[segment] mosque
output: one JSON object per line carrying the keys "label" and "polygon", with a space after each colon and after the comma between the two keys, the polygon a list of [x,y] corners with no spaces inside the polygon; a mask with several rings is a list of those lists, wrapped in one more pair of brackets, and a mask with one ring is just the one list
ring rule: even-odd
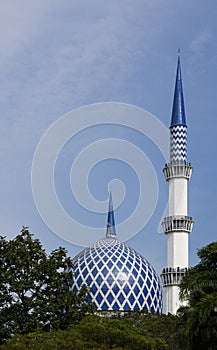
{"label": "mosque", "polygon": [[116,236],[115,221],[112,200],[112,194],[110,193],[107,225],[106,236],[83,250],[73,259],[74,267],[74,274],[72,284],[72,291],[78,291],[85,283],[89,288],[88,300],[94,303],[97,311],[126,311],[145,310],[156,313],[162,313],[163,307],[162,288],[164,293],[164,313],[170,313],[175,314],[180,305],[179,294],[179,284],[188,266],[188,241],[193,225],[193,218],[188,216],[188,184],[192,171],[192,166],[187,161],[187,128],[182,83],[180,57],[180,52],[178,58],[177,69],[170,130],[170,162],[166,164],[163,170],[169,189],[169,202],[168,217],[164,218],[162,225],[167,238],[167,267],[162,269],[161,280],[149,262],[137,252],[124,243],[120,242]]}

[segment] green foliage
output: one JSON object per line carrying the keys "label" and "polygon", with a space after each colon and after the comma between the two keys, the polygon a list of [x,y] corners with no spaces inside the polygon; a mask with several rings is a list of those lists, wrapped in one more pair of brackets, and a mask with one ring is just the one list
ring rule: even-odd
{"label": "green foliage", "polygon": [[91,312],[93,306],[86,302],[86,295],[87,291],[84,287],[79,294],[73,293],[70,288],[72,276],[72,262],[64,248],[55,249],[48,257],[39,240],[33,238],[26,227],[23,227],[20,235],[8,242],[4,237],[0,237],[0,336],[2,342],[13,334],[17,333],[22,334],[33,332],[37,330],[48,331],[52,329],[63,329],[73,322],[80,320],[87,312]]}
{"label": "green foliage", "polygon": [[199,250],[197,255],[201,258],[199,264],[187,271],[180,286],[180,297],[188,302],[188,306],[180,309],[177,316],[169,315],[159,315],[142,312],[136,312],[92,315],[93,309],[92,304],[88,304],[86,299],[87,291],[85,287],[78,293],[73,293],[70,288],[72,276],[72,262],[64,248],[59,248],[47,256],[39,241],[30,234],[28,229],[24,227],[20,235],[10,241],[0,236],[0,335],[2,343],[6,340],[5,344],[0,345],[0,350],[8,349],[59,350],[78,350],[97,349],[105,350],[109,349],[118,350],[162,350],[166,349],[181,350],[212,350],[217,349],[217,270],[217,241]]}
{"label": "green foliage", "polygon": [[174,330],[176,326],[176,317],[163,315],[152,315],[147,313],[134,312],[123,315],[118,314],[111,317],[105,316],[89,315],[82,319],[79,323],[72,325],[66,330],[52,331],[48,333],[38,333],[22,336],[16,336],[9,340],[7,344],[0,347],[0,349],[20,349],[46,350],[50,349],[55,350],[69,349],[76,350],[85,350],[89,349],[102,350],[106,350],[110,349],[117,350],[160,350],[169,349],[180,350],[181,348],[177,347],[174,341]]}
{"label": "green foliage", "polygon": [[217,267],[217,242],[214,242],[198,250],[198,255],[201,260],[198,266],[202,269],[208,270],[210,269],[216,271]]}
{"label": "green foliage", "polygon": [[184,307],[179,310],[179,314],[185,326],[184,336],[186,349],[195,349],[200,350],[204,349],[209,350],[217,349],[217,309],[216,311],[217,303],[217,242],[214,242],[198,251],[198,255],[201,259],[198,265],[188,270],[185,275],[180,286],[180,297],[188,302],[189,307]]}

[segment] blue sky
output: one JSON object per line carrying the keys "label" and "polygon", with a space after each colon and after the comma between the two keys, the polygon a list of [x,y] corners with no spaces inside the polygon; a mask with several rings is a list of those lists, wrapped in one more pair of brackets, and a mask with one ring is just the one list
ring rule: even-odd
{"label": "blue sky", "polygon": [[[186,112],[188,125],[188,160],[193,163],[194,171],[190,182],[189,201],[189,214],[196,220],[190,240],[190,265],[197,263],[196,250],[217,239],[214,220],[216,216],[217,176],[216,156],[217,110],[217,85],[216,81],[217,61],[216,27],[217,5],[215,0],[202,1],[166,0],[151,1],[139,0],[111,0],[73,1],[39,0],[35,3],[25,0],[1,2],[0,21],[0,104],[1,108],[0,125],[0,158],[1,162],[0,181],[0,206],[1,210],[0,233],[10,238],[18,234],[22,226],[28,226],[48,251],[64,245],[73,257],[81,248],[62,239],[65,223],[61,222],[59,235],[53,233],[44,222],[38,212],[33,197],[31,185],[31,172],[34,153],[41,138],[53,123],[70,111],[93,103],[108,102],[126,103],[147,110],[168,127],[170,120],[178,49],[180,46]],[[89,143],[106,138],[122,139],[134,144],[149,157],[157,175],[159,191],[155,212],[147,224],[140,232],[133,236],[133,226],[128,225],[131,238],[127,243],[137,250],[153,264],[159,273],[166,264],[166,237],[157,231],[167,200],[167,186],[162,173],[165,160],[154,143],[137,131],[116,125],[104,125],[90,128],[73,137],[63,146],[56,162],[54,178],[58,198],[68,215],[88,226],[101,228],[104,235],[106,201],[108,197],[107,186],[112,179],[120,179],[125,185],[115,182],[114,203],[118,203],[120,196],[123,200],[116,212],[116,220],[118,224],[127,219],[133,211],[139,197],[139,182],[133,169],[124,162],[110,159],[99,163],[90,172],[88,180],[89,190],[97,202],[99,212],[92,213],[77,205],[70,187],[70,170],[76,157]],[[149,184],[150,176],[144,167],[144,182]],[[79,167],[77,177],[82,176],[83,167]],[[72,239],[82,233],[72,231]]]}

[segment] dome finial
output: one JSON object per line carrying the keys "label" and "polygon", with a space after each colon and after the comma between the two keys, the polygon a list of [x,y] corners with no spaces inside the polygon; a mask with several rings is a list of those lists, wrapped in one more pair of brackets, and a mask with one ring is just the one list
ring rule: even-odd
{"label": "dome finial", "polygon": [[185,125],[186,127],[186,120],[185,113],[184,100],[182,84],[181,68],[180,57],[180,49],[178,49],[178,55],[177,70],[175,88],[173,103],[172,115],[171,122],[171,127],[177,125]]}
{"label": "dome finial", "polygon": [[115,222],[114,215],[113,207],[112,196],[111,189],[109,189],[109,206],[107,220],[107,226],[106,237],[109,237],[116,238]]}

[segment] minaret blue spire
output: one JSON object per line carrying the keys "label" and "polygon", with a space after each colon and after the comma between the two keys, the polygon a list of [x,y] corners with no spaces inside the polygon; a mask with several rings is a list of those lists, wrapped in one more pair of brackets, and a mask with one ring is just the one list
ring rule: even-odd
{"label": "minaret blue spire", "polygon": [[172,115],[170,129],[170,163],[175,164],[186,163],[187,159],[187,128],[185,114],[184,101],[182,85],[181,69],[180,60],[180,49],[178,52],[178,57],[177,70],[175,88],[173,104]]}
{"label": "minaret blue spire", "polygon": [[180,48],[178,51],[178,55],[177,70],[175,87],[173,105],[171,123],[170,127],[177,125],[185,125],[186,127],[186,120],[185,113],[184,100],[182,84],[181,68],[180,57]]}
{"label": "minaret blue spire", "polygon": [[113,208],[112,195],[111,191],[110,190],[109,199],[109,205],[107,221],[107,226],[106,237],[109,237],[116,238],[115,221]]}

